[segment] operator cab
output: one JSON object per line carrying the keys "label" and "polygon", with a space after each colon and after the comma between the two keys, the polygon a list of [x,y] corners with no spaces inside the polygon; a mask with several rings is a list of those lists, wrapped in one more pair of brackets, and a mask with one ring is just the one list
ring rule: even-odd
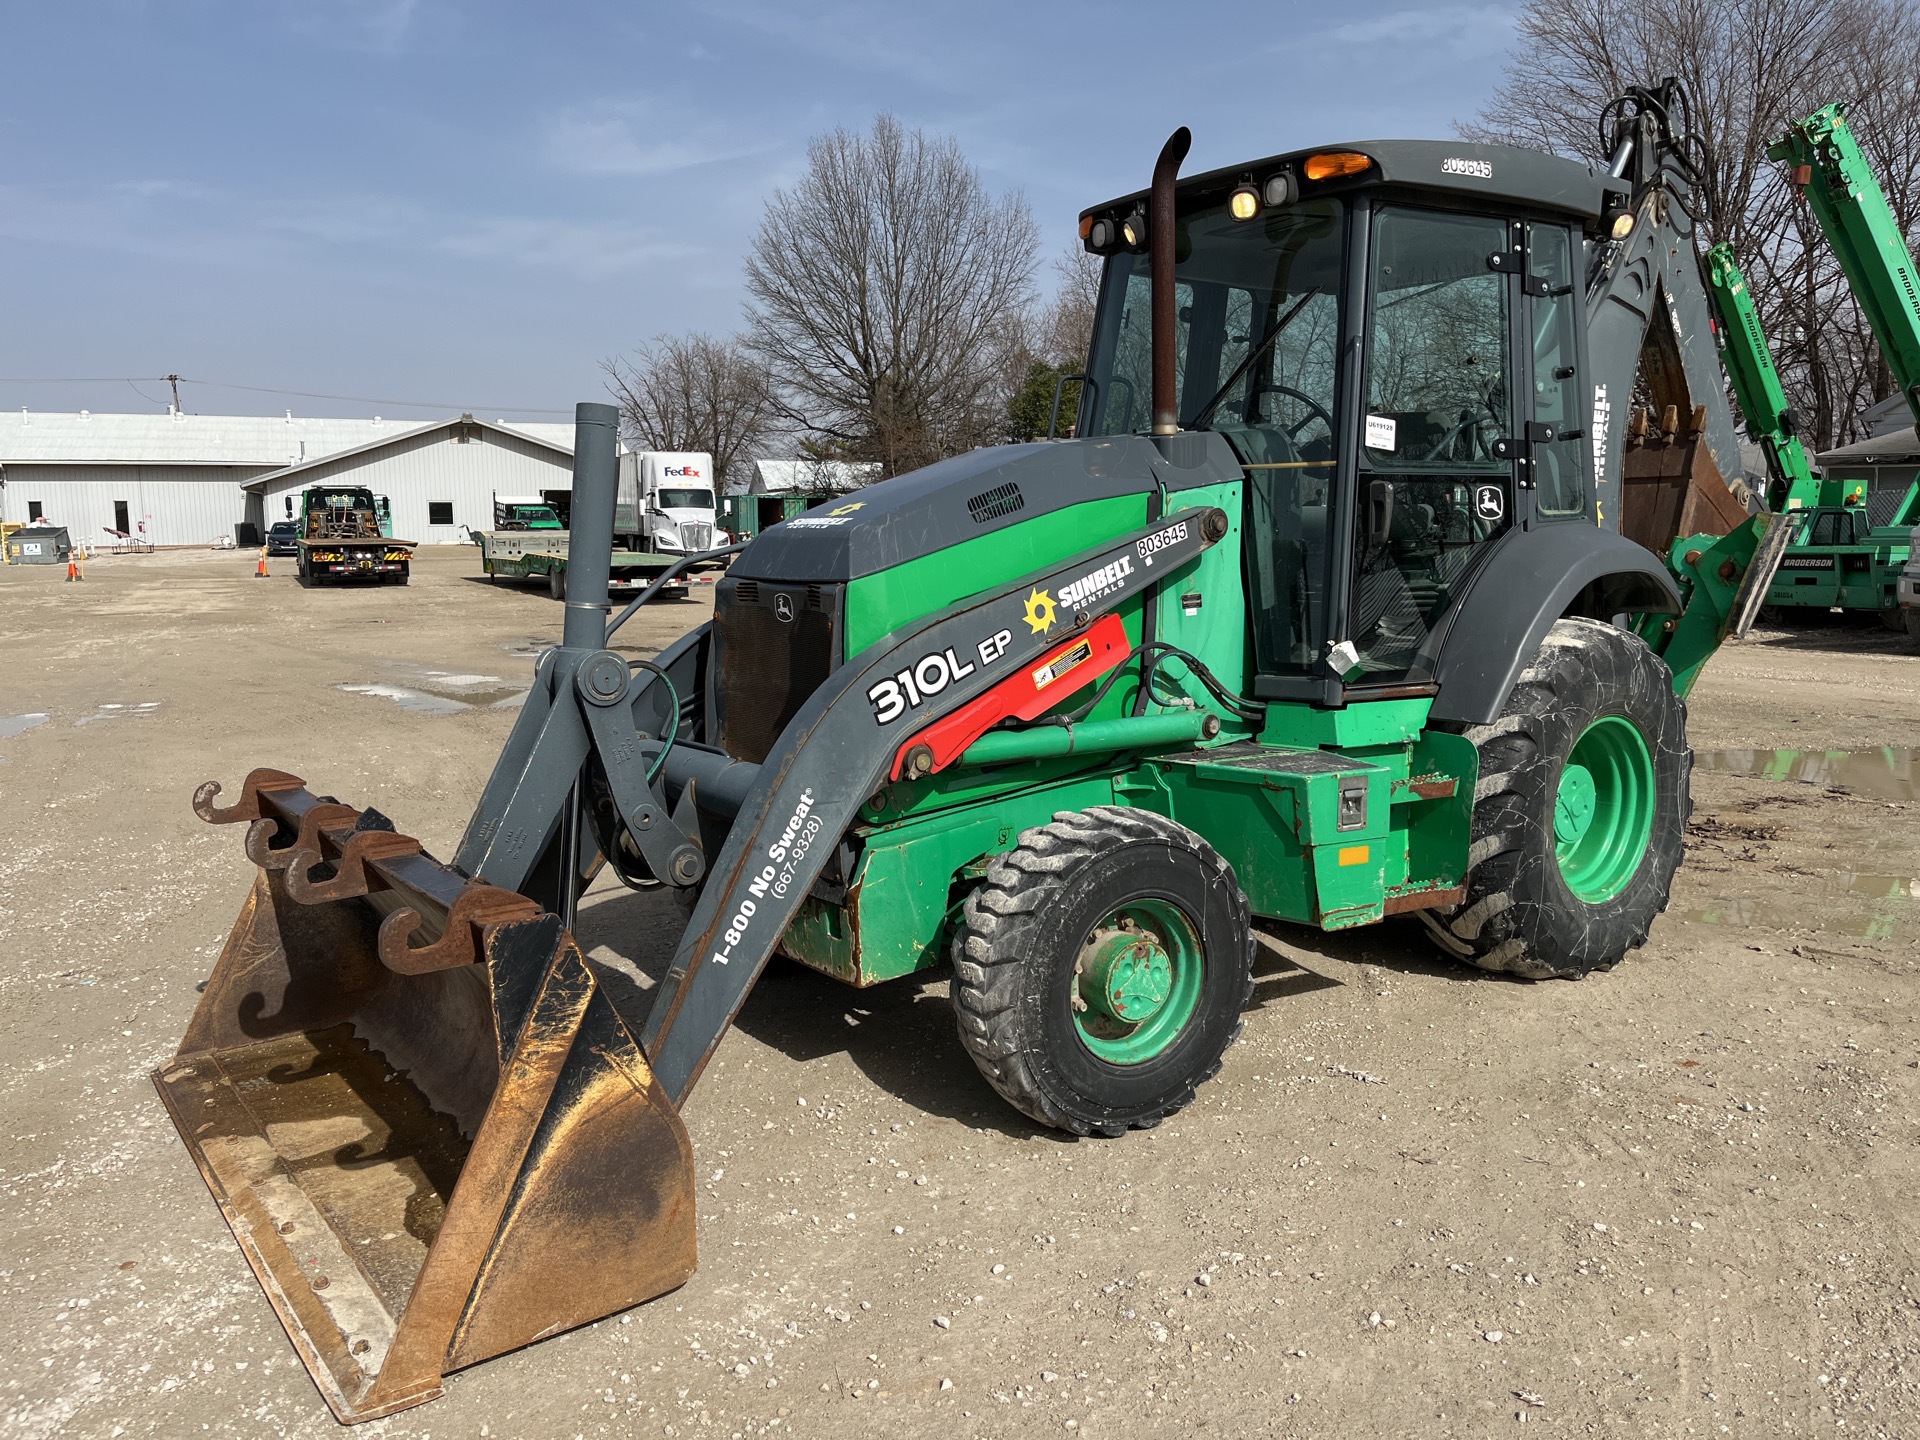
{"label": "operator cab", "polygon": [[[1395,140],[1287,155],[1194,177],[1176,188],[1176,374],[1179,428],[1223,435],[1247,472],[1246,569],[1259,696],[1308,699],[1324,693],[1330,670],[1348,689],[1424,687],[1457,605],[1488,552],[1513,529],[1593,518],[1592,465],[1580,419],[1585,339],[1581,255],[1584,229],[1600,222],[1611,182],[1585,165],[1498,146]],[[1140,193],[1083,213],[1082,238],[1106,263],[1077,433],[1089,437],[1148,432],[1151,342],[1147,197]]]}

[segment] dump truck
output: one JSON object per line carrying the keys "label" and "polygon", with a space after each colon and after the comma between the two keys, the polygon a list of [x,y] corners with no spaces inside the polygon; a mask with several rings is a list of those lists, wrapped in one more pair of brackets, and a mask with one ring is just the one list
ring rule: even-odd
{"label": "dump truck", "polygon": [[[694,558],[677,560],[616,615],[609,600],[618,471],[613,407],[578,407],[565,618],[457,848],[441,860],[386,818],[287,771],[255,768],[230,804],[211,780],[193,798],[202,820],[244,825],[253,886],[174,1058],[153,1078],[181,1134],[319,1389],[343,1422],[384,1415],[441,1394],[447,1373],[671,1291],[695,1273],[695,1175],[681,1109],[775,951],[858,987],[945,969],[961,1046],[1009,1105],[1072,1136],[1119,1137],[1175,1117],[1221,1067],[1251,992],[1255,917],[1336,932],[1409,916],[1460,962],[1524,978],[1580,977],[1615,966],[1646,941],[1681,860],[1691,762],[1684,699],[1700,668],[1759,602],[1782,532],[1727,491],[1737,454],[1693,234],[1694,179],[1679,88],[1666,81],[1612,106],[1610,166],[1461,141],[1369,141],[1286,151],[1182,180],[1184,128],[1161,150],[1149,188],[1087,209],[1079,233],[1104,270],[1074,440],[981,449],[884,482],[732,547],[711,618],[650,659],[612,649],[618,630]],[[676,896],[687,921],[649,1002],[615,1001],[572,938],[576,904],[597,875]],[[1637,376],[1685,423],[1635,436],[1624,423]]]}
{"label": "dump truck", "polygon": [[302,585],[315,586],[330,580],[352,580],[401,585],[408,584],[415,541],[393,538],[390,505],[385,496],[377,497],[366,487],[332,485],[307,488],[300,497],[297,570]]}

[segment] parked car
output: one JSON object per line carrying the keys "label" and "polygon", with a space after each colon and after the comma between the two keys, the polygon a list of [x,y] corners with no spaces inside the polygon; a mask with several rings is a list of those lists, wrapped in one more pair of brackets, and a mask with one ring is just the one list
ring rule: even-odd
{"label": "parked car", "polygon": [[299,525],[294,521],[289,520],[274,523],[268,531],[266,548],[269,555],[293,555],[298,553]]}

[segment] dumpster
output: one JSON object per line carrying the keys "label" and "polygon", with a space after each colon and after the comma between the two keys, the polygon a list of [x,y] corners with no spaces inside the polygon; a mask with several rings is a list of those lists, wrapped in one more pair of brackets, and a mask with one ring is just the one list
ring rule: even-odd
{"label": "dumpster", "polygon": [[71,554],[72,546],[68,530],[63,526],[36,526],[15,531],[7,537],[6,544],[9,561],[15,563],[64,564]]}

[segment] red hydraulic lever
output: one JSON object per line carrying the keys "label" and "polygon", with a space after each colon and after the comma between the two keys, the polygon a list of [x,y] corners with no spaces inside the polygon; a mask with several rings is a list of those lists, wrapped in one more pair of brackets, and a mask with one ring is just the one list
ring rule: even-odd
{"label": "red hydraulic lever", "polygon": [[1099,679],[1127,658],[1133,650],[1119,614],[1110,613],[1097,620],[1087,631],[1056,646],[1034,662],[904,742],[896,754],[889,778],[894,780],[922,778],[946,768],[987,731],[1007,719],[1032,720],[1063,699]]}

